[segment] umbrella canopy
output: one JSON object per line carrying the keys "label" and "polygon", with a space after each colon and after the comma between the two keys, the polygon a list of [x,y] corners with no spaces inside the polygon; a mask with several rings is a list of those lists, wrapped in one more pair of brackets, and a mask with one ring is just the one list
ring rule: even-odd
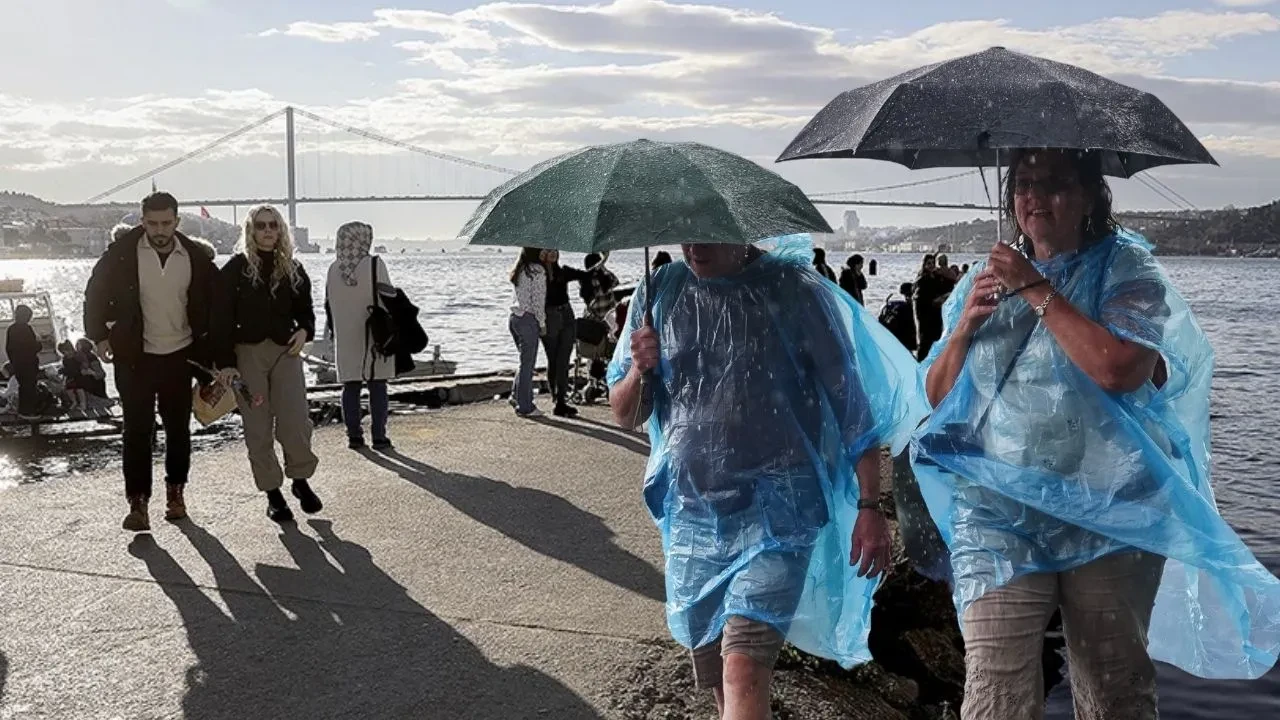
{"label": "umbrella canopy", "polygon": [[665,143],[640,140],[626,143],[588,147],[545,161],[498,187],[486,197],[461,233],[473,245],[527,246],[573,252],[601,252],[687,242],[741,244],[796,233],[833,231],[800,188],[746,158],[699,143]]}
{"label": "umbrella canopy", "polygon": [[820,111],[781,154],[779,161],[807,158],[859,158],[887,160],[913,168],[999,166],[997,150],[1020,148],[1051,148],[1099,151],[1105,174],[1124,178],[1162,164],[1217,163],[1187,127],[1154,95],[1117,83],[1081,68],[995,47],[985,51],[913,70],[839,95]]}

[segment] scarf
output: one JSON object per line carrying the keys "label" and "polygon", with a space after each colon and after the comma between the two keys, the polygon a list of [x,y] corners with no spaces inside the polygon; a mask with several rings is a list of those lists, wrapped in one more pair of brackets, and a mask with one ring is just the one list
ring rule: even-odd
{"label": "scarf", "polygon": [[355,272],[361,261],[369,255],[373,240],[373,230],[370,225],[360,222],[350,222],[341,226],[337,232],[335,250],[341,276],[345,284],[349,286],[356,286],[358,282]]}

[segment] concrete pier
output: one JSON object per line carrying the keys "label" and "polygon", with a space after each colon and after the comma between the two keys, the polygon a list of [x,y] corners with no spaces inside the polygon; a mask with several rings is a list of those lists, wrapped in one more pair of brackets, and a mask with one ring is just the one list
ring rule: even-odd
{"label": "concrete pier", "polygon": [[192,520],[175,524],[163,522],[162,463],[157,462],[151,533],[135,536],[119,529],[125,506],[118,462],[85,476],[22,486],[0,495],[0,718],[613,718],[606,687],[667,636],[662,610],[663,584],[659,538],[642,506],[639,488],[647,451],[646,439],[609,426],[605,409],[586,409],[582,420],[520,420],[505,402],[489,402],[391,419],[396,451],[382,454],[347,450],[342,426],[320,427],[313,442],[322,464],[313,484],[327,505],[321,514],[298,522],[283,528],[265,518],[265,499],[252,483],[242,443],[195,454],[187,498]]}

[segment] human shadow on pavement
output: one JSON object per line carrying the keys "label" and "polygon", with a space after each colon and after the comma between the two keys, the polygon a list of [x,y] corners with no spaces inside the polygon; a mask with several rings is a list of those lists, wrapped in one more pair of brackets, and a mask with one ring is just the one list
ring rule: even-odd
{"label": "human shadow on pavement", "polygon": [[248,574],[219,540],[191,522],[179,525],[214,573],[216,590],[197,588],[190,575],[149,535],[139,535],[129,546],[179,611],[197,664],[187,670],[187,691],[182,704],[184,717],[193,720],[228,718],[490,718],[599,718],[585,701],[552,677],[522,665],[507,667],[492,664],[472,642],[411,598],[406,590],[375,565],[367,549],[338,537],[328,522],[310,522],[319,539],[292,525],[283,526],[283,542],[298,568],[259,565],[255,570],[261,584]]}
{"label": "human shadow on pavement", "polygon": [[650,445],[634,436],[630,436],[620,428],[608,428],[593,422],[587,422],[580,418],[574,420],[562,421],[552,420],[544,416],[536,418],[533,421],[548,427],[558,429],[583,436],[598,441],[608,443],[643,456],[648,456],[650,452]]}
{"label": "human shadow on pavement", "polygon": [[614,533],[601,518],[574,505],[560,496],[539,489],[515,486],[485,477],[444,472],[396,451],[381,453],[366,452],[365,456],[371,461],[447,502],[462,513],[541,554],[575,566],[605,581],[652,599],[665,602],[665,582],[662,574],[647,562],[617,545]]}

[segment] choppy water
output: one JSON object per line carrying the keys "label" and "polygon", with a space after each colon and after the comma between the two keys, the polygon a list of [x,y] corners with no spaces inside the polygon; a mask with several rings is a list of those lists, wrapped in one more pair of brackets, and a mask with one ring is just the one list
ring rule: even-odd
{"label": "choppy water", "polygon": [[[1280,457],[1274,437],[1280,425],[1280,322],[1280,261],[1165,257],[1164,262],[1174,282],[1188,298],[1216,350],[1217,362],[1213,400],[1214,466],[1217,497],[1224,514],[1267,567],[1280,574],[1280,501],[1274,480]],[[390,273],[422,309],[422,322],[447,359],[459,361],[459,372],[513,368],[518,360],[505,323],[512,296],[505,278],[513,253],[455,252],[436,255],[399,255],[387,257]],[[1260,718],[1280,717],[1280,670],[1251,683],[1209,682],[1192,678],[1169,668],[1161,668],[1161,716],[1167,720],[1217,717]],[[118,458],[118,440],[101,441],[100,452],[60,452],[56,446],[39,445],[5,449],[0,456],[0,486],[99,468],[105,458]],[[73,332],[79,327],[83,288],[93,263],[86,261],[0,261],[0,277],[25,277],[30,285],[48,289]],[[869,278],[868,303],[876,310],[900,283],[912,280],[919,258],[903,255],[877,255],[879,274]],[[644,267],[641,253],[617,253],[609,264],[624,281],[638,280]],[[1070,718],[1069,690],[1063,686],[1054,691],[1049,717]],[[331,257],[307,256],[303,263],[321,288]],[[954,263],[972,262],[975,258],[953,255]],[[581,256],[566,256],[565,262],[579,264]]]}

